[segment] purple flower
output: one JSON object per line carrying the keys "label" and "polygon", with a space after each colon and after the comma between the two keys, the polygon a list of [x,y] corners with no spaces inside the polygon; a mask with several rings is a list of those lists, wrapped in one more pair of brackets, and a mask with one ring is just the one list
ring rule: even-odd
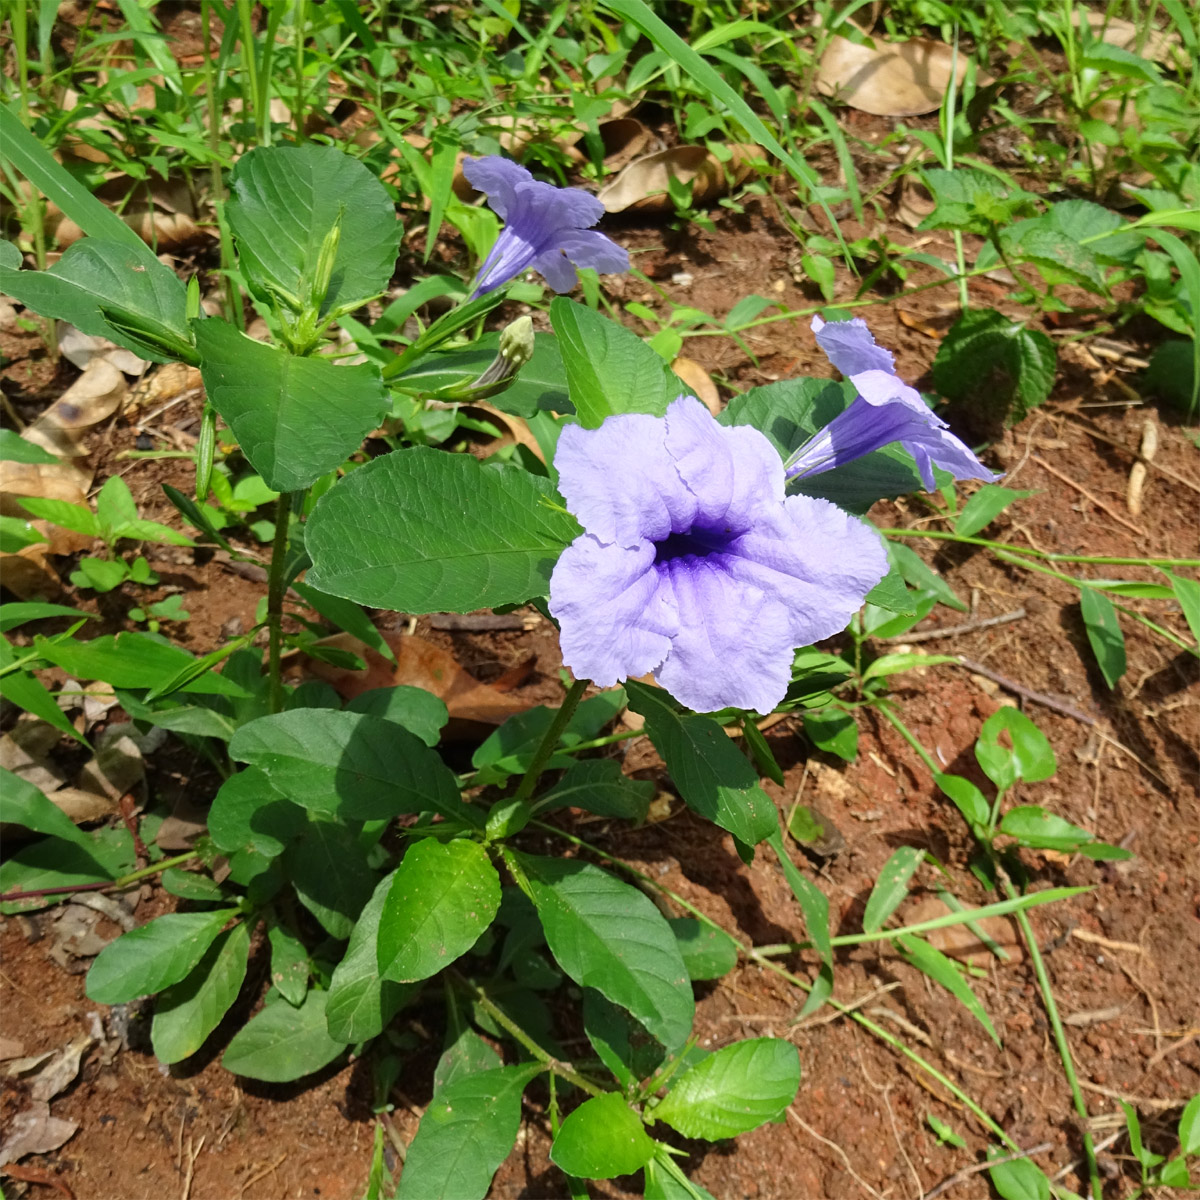
{"label": "purple flower", "polygon": [[972,451],[930,410],[916,390],[905,385],[895,373],[892,353],[877,345],[862,319],[827,324],[816,315],[811,323],[818,342],[833,365],[853,383],[859,393],[851,405],[794,453],[785,464],[787,478],[805,478],[828,471],[896,441],[914,458],[927,491],[936,487],[932,467],[938,466],[958,479],[976,478],[991,482],[1001,477],[982,465]]}
{"label": "purple flower", "polygon": [[591,194],[575,188],[560,188],[534,180],[527,169],[497,155],[463,161],[463,172],[473,187],[485,193],[489,205],[506,223],[477,276],[471,299],[500,287],[531,267],[539,271],[557,293],[569,292],[577,281],[576,267],[589,267],[606,274],[629,271],[629,253],[603,234],[591,228],[605,212],[602,204]]}
{"label": "purple flower", "polygon": [[681,395],[662,418],[636,414],[611,416],[593,431],[572,424],[562,431],[554,461],[566,505],[586,529],[563,553],[551,576],[549,609],[560,623],[563,659],[576,675],[605,686],[650,672],[680,701],[699,712],[734,707],[769,712],[783,699],[790,679],[794,648],[839,632],[887,570],[887,556],[877,533],[825,500],[784,494],[783,464],[765,435],[748,426],[722,427],[694,397]]}

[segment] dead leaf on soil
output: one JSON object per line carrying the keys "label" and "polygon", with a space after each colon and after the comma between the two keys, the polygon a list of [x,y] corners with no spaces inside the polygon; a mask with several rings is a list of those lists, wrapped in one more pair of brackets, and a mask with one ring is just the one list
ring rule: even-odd
{"label": "dead leaf on soil", "polygon": [[671,364],[671,369],[691,390],[693,395],[704,403],[714,417],[719,416],[722,408],[718,390],[710,375],[700,364],[685,356],[679,356]]}
{"label": "dead leaf on soil", "polygon": [[145,787],[145,764],[142,747],[135,738],[136,731],[131,723],[120,723],[106,727],[95,741],[96,754],[81,770],[75,782],[76,789],[106,800],[108,811],[112,811],[112,805],[127,793],[135,791],[142,793]]}
{"label": "dead leaf on soil", "polygon": [[79,1129],[79,1123],[50,1116],[49,1103],[40,1101],[10,1120],[7,1135],[0,1147],[0,1167],[32,1154],[44,1154],[56,1150],[66,1143]]}
{"label": "dead leaf on soil", "polygon": [[9,1078],[20,1078],[30,1082],[30,1096],[36,1101],[49,1101],[70,1086],[78,1075],[82,1056],[95,1042],[89,1034],[81,1034],[55,1051],[16,1060],[10,1063],[4,1073]]}
{"label": "dead leaf on soil", "polygon": [[10,731],[0,736],[0,765],[44,792],[52,792],[67,781],[66,772],[51,760],[51,755],[63,736],[59,730],[49,723],[24,712]]}
{"label": "dead leaf on soil", "polygon": [[[879,38],[873,39],[874,45],[858,44],[835,34],[822,56],[816,78],[818,90],[860,111],[882,116],[911,116],[925,114],[940,109],[951,74],[953,48],[943,43],[926,39],[914,39],[899,43],[889,43]],[[960,86],[967,70],[968,56],[960,52],[955,73]],[[991,77],[981,71],[977,76],[980,87],[992,82]]]}
{"label": "dead leaf on soil", "polygon": [[[618,172],[639,155],[645,152],[654,139],[652,134],[636,117],[622,116],[600,122],[597,129],[604,148],[603,166],[607,175]],[[588,153],[579,144],[583,139],[582,129],[570,142],[566,149],[568,156],[577,162],[588,161]]]}
{"label": "dead leaf on soil", "polygon": [[102,936],[95,931],[102,918],[101,912],[79,903],[69,903],[61,906],[54,915],[52,936],[53,942],[47,953],[49,958],[69,973],[81,973],[87,969],[87,964],[80,964],[77,960],[96,957],[113,938]]}
{"label": "dead leaf on soil", "polygon": [[675,208],[668,191],[669,179],[692,185],[692,202],[697,205],[705,204],[725,194],[752,173],[754,161],[762,161],[763,151],[756,145],[731,144],[728,148],[731,158],[723,164],[704,146],[678,146],[635,159],[596,195],[608,212],[672,212]]}
{"label": "dead leaf on soil", "polygon": [[[952,958],[963,959],[973,964],[985,963],[994,957],[991,950],[964,923],[935,929],[922,935],[936,948]],[[1015,922],[1010,917],[988,917],[977,921],[979,928],[1008,954],[1011,962],[1021,962],[1024,958],[1024,948]],[[927,897],[905,912],[903,921],[907,925],[916,924],[949,915],[952,911],[944,902],[935,897]]]}
{"label": "dead leaf on soil", "polygon": [[469,407],[480,411],[493,421],[508,431],[507,437],[501,440],[514,442],[525,447],[542,462],[545,462],[544,452],[524,420],[517,416],[503,412],[485,401],[473,401]]}
{"label": "dead leaf on soil", "polygon": [[895,212],[896,218],[910,228],[915,229],[933,212],[936,204],[925,185],[911,175],[906,175],[902,178]]}
{"label": "dead leaf on soil", "polygon": [[16,1039],[0,1036],[0,1061],[7,1061],[12,1059],[24,1057],[25,1053],[25,1044]]}
{"label": "dead leaf on soil", "polygon": [[305,658],[305,665],[310,674],[329,682],[347,701],[371,689],[401,685],[423,688],[443,700],[451,716],[446,737],[464,739],[478,735],[481,725],[486,732],[512,715],[529,709],[528,703],[505,694],[492,685],[481,683],[464,670],[451,654],[416,636],[384,633],[385,638],[397,659],[395,665],[349,634],[339,634],[317,643],[357,654],[368,664],[365,671],[356,671]]}
{"label": "dead leaf on soil", "polygon": [[1140,51],[1138,47],[1139,26],[1127,20],[1117,17],[1106,18],[1105,13],[1080,7],[1073,7],[1070,20],[1077,28],[1082,20],[1086,19],[1094,36],[1109,44],[1176,69],[1182,69],[1187,62],[1180,37],[1176,32],[1150,28]]}
{"label": "dead leaf on soil", "polygon": [[[90,482],[90,472],[82,470],[68,460],[51,463],[21,463],[9,461],[0,462],[0,514],[26,520],[41,535],[44,542],[39,554],[29,553],[40,550],[38,544],[23,548],[19,553],[30,561],[29,579],[36,583],[44,565],[41,561],[45,554],[68,554],[91,547],[94,539],[87,535],[67,530],[48,521],[34,520],[18,501],[27,498],[43,498],[59,500],[78,505],[86,505],[86,489]],[[16,571],[20,580],[20,564],[11,562],[12,555],[5,555],[5,586],[17,592],[19,583],[9,580],[8,569]],[[52,586],[56,591],[60,587],[55,575]]]}
{"label": "dead leaf on soil", "polygon": [[6,553],[0,554],[0,573],[5,587],[21,600],[54,600],[62,594],[62,584],[47,557],[47,548],[43,544],[26,547],[14,554]]}
{"label": "dead leaf on soil", "polygon": [[63,356],[83,371],[96,359],[104,358],[125,375],[141,376],[150,365],[149,361],[140,358],[132,352],[102,337],[86,334],[73,325],[60,321],[58,325],[58,345]]}
{"label": "dead leaf on soil", "polygon": [[[121,369],[106,356],[93,358],[84,369],[83,373],[26,431],[25,436],[53,453],[81,453],[76,444],[77,434],[108,418],[117,410],[129,389]],[[67,443],[63,444],[62,435],[67,435]]]}

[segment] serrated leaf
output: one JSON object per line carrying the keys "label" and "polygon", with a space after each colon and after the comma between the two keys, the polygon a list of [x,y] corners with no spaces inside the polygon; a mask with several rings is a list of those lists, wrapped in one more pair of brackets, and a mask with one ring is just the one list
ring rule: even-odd
{"label": "serrated leaf", "polygon": [[964,537],[973,536],[985,528],[1013,502],[1033,495],[1034,491],[1010,489],[996,484],[985,484],[966,502],[954,523],[954,533]]}
{"label": "serrated leaf", "polygon": [[982,404],[1002,404],[1010,407],[1009,422],[1014,423],[1049,396],[1055,377],[1057,357],[1053,343],[1044,333],[1026,328],[996,310],[971,310],[961,316],[940,344],[932,369],[934,385],[942,395],[953,400],[974,400]]}
{"label": "serrated leaf", "polygon": [[964,978],[959,967],[948,957],[924,939],[904,933],[896,939],[905,957],[911,964],[952,993],[982,1025],[996,1044],[1000,1046],[1000,1039],[990,1018]]}
{"label": "serrated leaf", "polygon": [[550,1160],[569,1175],[579,1178],[606,1179],[640,1170],[654,1157],[656,1143],[646,1134],[641,1118],[631,1110],[623,1097],[615,1093],[604,1093],[586,1101],[564,1119],[550,1150]]}
{"label": "serrated leaf", "polygon": [[327,234],[338,224],[341,229],[327,293],[320,299],[322,314],[341,304],[371,298],[384,290],[391,279],[402,229],[386,190],[370,169],[337,148],[309,143],[299,147],[258,147],[240,157],[228,181],[232,192],[225,213],[238,244],[240,263],[251,285],[261,292],[267,283],[304,301]]}
{"label": "serrated leaf", "polygon": [[378,937],[378,962],[381,978],[412,983],[435,974],[470,949],[495,918],[501,896],[499,876],[480,843],[463,839],[443,843],[428,837],[411,845],[397,869],[380,918]]}
{"label": "serrated leaf", "polygon": [[939,229],[957,229],[986,235],[993,226],[1010,222],[1015,215],[1032,204],[1037,198],[1014,183],[977,169],[958,166],[953,169],[925,168],[921,174],[935,201],[935,208],[918,226],[918,230]]}
{"label": "serrated leaf", "polygon": [[354,926],[344,957],[335,969],[330,982],[326,1010],[326,1021],[331,1038],[347,1044],[355,1044],[377,1036],[406,1001],[417,989],[412,986],[379,979],[377,956],[377,942],[380,917],[394,877],[394,872],[380,880]]}
{"label": "serrated leaf", "polygon": [[746,1132],[781,1116],[794,1099],[800,1083],[800,1065],[797,1047],[781,1039],[760,1038],[735,1043],[714,1053],[680,1077],[663,1100],[649,1111],[655,1121],[661,1120],[686,1137],[716,1141]]}
{"label": "serrated leaf", "polygon": [[912,877],[925,859],[926,851],[916,847],[902,846],[891,855],[880,871],[866,905],[863,918],[863,932],[868,933],[879,931],[908,894],[908,887]]}
{"label": "serrated leaf", "polygon": [[455,778],[436,753],[411,732],[388,720],[361,713],[323,709],[299,709],[263,717],[241,727],[230,742],[230,756],[262,770],[275,790],[314,813],[354,820],[374,820],[431,810],[469,825],[481,825],[482,817],[462,803]]}
{"label": "serrated leaf", "polygon": [[298,357],[281,348],[252,340],[218,317],[192,321],[206,393],[212,405],[231,428],[245,457],[270,488],[280,493],[307,488],[325,474],[341,465],[379,423],[390,407],[378,368],[370,364],[339,366],[324,356]]}
{"label": "serrated leaf", "polygon": [[778,814],[773,802],[760,785],[756,771],[712,717],[677,711],[666,692],[632,680],[626,684],[630,708],[645,717],[645,731],[663,758],[684,801],[693,810],[734,835],[740,841],[752,847],[778,830]]}
{"label": "serrated leaf", "polygon": [[663,417],[670,402],[689,391],[652,348],[625,327],[578,303],[559,297],[552,301],[549,315],[563,350],[563,361],[570,398],[584,428],[597,428],[607,416],[622,413],[646,413]]}
{"label": "serrated leaf", "polygon": [[1102,591],[1089,587],[1083,587],[1080,592],[1081,612],[1088,640],[1105,681],[1110,689],[1114,688],[1126,670],[1127,663],[1124,637],[1116,610],[1111,600]]}
{"label": "serrated leaf", "polygon": [[516,603],[547,594],[550,573],[561,551],[581,532],[578,523],[562,507],[548,481],[514,467],[483,467],[472,457],[419,447],[392,452],[353,472],[320,499],[306,527],[306,545],[314,565],[306,578],[319,589],[370,606],[412,612],[465,611]]}
{"label": "serrated leaf", "polygon": [[504,1067],[466,1076],[434,1094],[407,1152],[396,1200],[484,1200],[493,1176],[515,1143],[521,1117],[521,1094],[529,1081],[543,1069],[539,1064]]}
{"label": "serrated leaf", "polygon": [[681,1046],[690,1033],[695,1005],[683,959],[666,919],[643,893],[588,863],[517,854],[516,859],[529,878],[535,904],[552,954],[564,972],[582,987],[593,987],[628,1011],[670,1051]]}
{"label": "serrated leaf", "polygon": [[159,917],[122,935],[103,949],[89,969],[86,986],[88,998],[97,1002],[112,1005],[126,1003],[143,996],[157,993],[183,979],[192,971],[236,910],[228,909],[215,912],[173,913]]}
{"label": "serrated leaf", "polygon": [[289,1082],[317,1072],[345,1051],[345,1045],[331,1038],[326,1028],[326,1008],[328,993],[314,989],[309,991],[298,1008],[284,1002],[276,1002],[263,1009],[235,1034],[222,1057],[222,1065],[236,1075],[271,1082]]}
{"label": "serrated leaf", "polygon": [[155,1054],[161,1062],[169,1064],[183,1060],[199,1050],[236,999],[245,977],[251,932],[247,923],[243,922],[218,935],[198,964],[187,977],[158,995],[151,1027],[151,1041]]}

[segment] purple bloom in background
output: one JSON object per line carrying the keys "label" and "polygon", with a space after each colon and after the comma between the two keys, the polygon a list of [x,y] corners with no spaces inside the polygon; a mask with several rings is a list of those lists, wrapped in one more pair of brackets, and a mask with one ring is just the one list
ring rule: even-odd
{"label": "purple bloom in background", "polygon": [[982,465],[972,451],[929,409],[917,391],[903,383],[895,373],[893,354],[876,344],[864,320],[830,323],[814,316],[812,326],[818,342],[833,365],[853,383],[859,393],[851,405],[791,456],[785,467],[788,478],[805,478],[828,471],[896,441],[915,459],[926,490],[935,489],[934,464],[959,479],[976,478],[991,482],[1001,477]]}
{"label": "purple bloom in background", "polygon": [[589,267],[606,274],[629,271],[628,252],[593,228],[605,211],[599,200],[581,189],[555,187],[533,179],[527,169],[497,155],[463,161],[463,172],[473,188],[486,194],[489,205],[506,223],[477,276],[471,299],[500,287],[531,267],[540,272],[555,292],[568,293],[577,281],[576,267]]}
{"label": "purple bloom in background", "polygon": [[596,430],[570,425],[561,433],[554,461],[566,505],[586,529],[562,554],[551,577],[549,609],[560,623],[563,659],[576,675],[605,686],[650,672],[680,701],[698,712],[733,707],[769,712],[783,699],[790,679],[794,648],[839,632],[887,570],[887,556],[877,533],[825,500],[785,495],[783,463],[766,436],[749,426],[721,427],[695,397],[681,396],[669,406],[665,418],[636,414],[611,416]]}

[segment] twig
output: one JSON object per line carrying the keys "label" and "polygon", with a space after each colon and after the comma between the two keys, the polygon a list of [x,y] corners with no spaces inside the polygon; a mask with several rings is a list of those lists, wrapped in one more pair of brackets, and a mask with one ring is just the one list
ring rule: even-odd
{"label": "twig", "polygon": [[187,1167],[179,1200],[189,1200],[194,1176],[194,1169],[196,1161],[206,1141],[206,1135],[201,1135],[193,1150],[190,1135],[188,1140]]}
{"label": "twig", "polygon": [[1084,1080],[1080,1080],[1080,1086],[1084,1089],[1115,1099],[1120,1100],[1144,1109],[1158,1112],[1181,1108],[1185,1102],[1180,1099],[1160,1099],[1128,1095]]}
{"label": "twig", "polygon": [[822,1135],[810,1126],[799,1117],[793,1106],[789,1106],[787,1110],[788,1115],[793,1118],[802,1129],[815,1139],[836,1152],[842,1160],[848,1172],[862,1188],[876,1200],[884,1200],[883,1196],[866,1182],[854,1169],[848,1156],[841,1146]]}
{"label": "twig", "polygon": [[1173,1044],[1158,1051],[1148,1060],[1145,1069],[1147,1073],[1161,1061],[1171,1054],[1188,1045],[1200,1038],[1200,1029],[1197,1029]]}
{"label": "twig", "polygon": [[1075,490],[1121,525],[1140,537],[1145,537],[1145,530],[1123,518],[1120,514],[1081,485],[1052,466],[1036,454],[1032,454],[1031,458],[1045,470]]}
{"label": "twig", "polygon": [[[1140,455],[1138,451],[1121,442],[1108,437],[1095,429],[1087,418],[1082,418],[1075,414],[1068,413],[1064,416],[1081,426],[1087,435],[1107,445],[1124,452],[1134,459],[1138,459]],[[1157,461],[1150,464],[1151,470],[1160,472],[1193,491],[1200,494],[1200,486],[1186,477]]]}
{"label": "twig", "polygon": [[953,626],[914,633],[902,634],[873,640],[880,644],[903,644],[918,643],[959,636],[982,629],[1012,622],[1022,619],[1027,615],[1025,609],[1021,607],[1013,611],[995,616],[967,621]]}
{"label": "twig", "polygon": [[287,1154],[283,1153],[276,1159],[265,1166],[245,1181],[242,1185],[238,1196],[244,1195],[247,1189],[267,1176],[274,1173],[278,1168],[287,1158]]}
{"label": "twig", "polygon": [[1021,1159],[1025,1159],[1052,1149],[1054,1143],[1044,1142],[1029,1149],[972,1165],[957,1172],[940,1183],[926,1195],[925,1200],[932,1200],[939,1195],[960,1183],[964,1182],[973,1176],[992,1167]]}
{"label": "twig", "polygon": [[1070,932],[1070,936],[1087,943],[1099,945],[1106,949],[1126,951],[1137,954],[1143,954],[1144,950],[1142,946],[1132,943],[1111,940],[1099,935],[1074,927]]}
{"label": "twig", "polygon": [[1042,705],[1089,726],[1096,726],[1096,719],[1067,703],[1029,688],[975,661],[958,655],[958,664],[968,670],[991,680],[1007,690],[1032,702]]}
{"label": "twig", "polygon": [[472,632],[487,631],[521,631],[526,629],[526,617],[518,613],[503,614],[485,613],[454,614],[449,613],[431,614],[429,621],[431,628],[439,630]]}
{"label": "twig", "polygon": [[156,863],[123,876],[118,879],[86,884],[68,885],[38,889],[0,893],[0,904],[19,900],[71,894],[82,892],[106,890],[110,889],[119,890],[158,873],[170,867],[179,865],[195,859],[200,856],[195,852],[188,852],[172,858],[163,859]]}

